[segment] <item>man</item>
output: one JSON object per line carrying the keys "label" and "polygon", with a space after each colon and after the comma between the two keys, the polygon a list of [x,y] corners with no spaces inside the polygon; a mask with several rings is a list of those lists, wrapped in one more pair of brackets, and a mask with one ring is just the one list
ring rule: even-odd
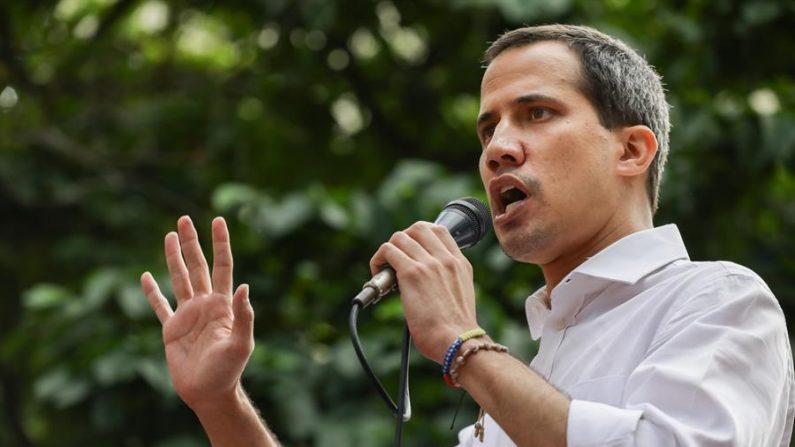
{"label": "man", "polygon": [[[541,265],[546,285],[527,299],[527,316],[533,338],[541,337],[540,350],[530,367],[498,349],[472,349],[476,346],[493,347],[488,336],[466,340],[456,351],[465,361],[457,365],[454,378],[486,411],[481,430],[470,427],[459,433],[459,446],[789,446],[795,405],[792,358],[783,315],[770,289],[751,271],[727,262],[691,263],[675,226],[653,227],[652,221],[668,144],[668,108],[658,74],[635,52],[619,41],[586,27],[555,25],[517,29],[502,36],[487,50],[477,130],[483,148],[479,170],[491,204],[495,231],[503,248],[514,260]],[[178,221],[178,233],[166,236],[166,255],[178,306],[174,313],[148,273],[141,278],[144,291],[163,325],[167,359],[176,391],[197,414],[214,445],[277,445],[240,387],[239,378],[250,353],[253,315],[245,285],[232,294],[231,253],[224,221],[213,221],[214,264],[211,277],[189,218]],[[442,364],[454,339],[477,327],[471,267],[445,229],[422,221],[394,235],[372,256],[372,271],[387,263],[396,269],[405,315],[415,343],[424,356]]]}

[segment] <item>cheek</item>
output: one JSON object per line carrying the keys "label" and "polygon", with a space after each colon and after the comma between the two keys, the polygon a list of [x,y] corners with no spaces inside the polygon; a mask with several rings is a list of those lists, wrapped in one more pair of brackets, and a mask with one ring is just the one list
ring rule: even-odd
{"label": "cheek", "polygon": [[478,161],[478,167],[481,180],[485,188],[488,189],[488,184],[487,184],[490,179],[490,177],[485,165],[486,161],[485,160],[485,151],[482,151]]}
{"label": "cheek", "polygon": [[542,152],[538,154],[537,158],[539,175],[546,177],[546,181],[557,186],[562,186],[576,179],[581,173],[582,166],[580,165],[581,159],[576,141],[566,135],[558,135],[550,141],[550,146],[554,150]]}
{"label": "cheek", "polygon": [[556,196],[556,202],[563,204],[570,204],[583,201],[594,195],[599,188],[602,163],[597,163],[596,156],[600,146],[568,134],[556,137],[554,143],[555,150],[546,154],[540,159],[538,172],[546,189],[546,195]]}

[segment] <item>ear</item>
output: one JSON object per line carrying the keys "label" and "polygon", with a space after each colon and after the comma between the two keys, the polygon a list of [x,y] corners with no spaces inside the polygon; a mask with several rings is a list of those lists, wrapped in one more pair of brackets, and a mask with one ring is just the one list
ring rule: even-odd
{"label": "ear", "polygon": [[655,134],[650,128],[644,125],[636,125],[622,128],[619,133],[622,144],[622,150],[617,161],[616,172],[619,176],[632,177],[639,176],[644,174],[653,160],[656,154],[658,146]]}

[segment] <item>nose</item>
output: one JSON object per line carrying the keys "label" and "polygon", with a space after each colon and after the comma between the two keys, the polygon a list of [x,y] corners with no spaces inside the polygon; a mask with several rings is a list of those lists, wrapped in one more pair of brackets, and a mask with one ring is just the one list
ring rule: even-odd
{"label": "nose", "polygon": [[495,129],[491,139],[487,144],[483,155],[486,167],[493,172],[497,172],[504,169],[521,165],[525,160],[525,153],[521,138],[516,129],[514,129],[507,123],[499,123]]}

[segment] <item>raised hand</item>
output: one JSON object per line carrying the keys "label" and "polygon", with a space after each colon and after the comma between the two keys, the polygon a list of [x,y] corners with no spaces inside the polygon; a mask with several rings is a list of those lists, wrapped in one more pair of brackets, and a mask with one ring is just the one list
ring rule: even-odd
{"label": "raised hand", "polygon": [[247,285],[240,285],[233,294],[233,262],[228,231],[224,219],[219,217],[212,221],[213,268],[211,273],[201,248],[195,228],[189,217],[183,216],[177,221],[178,232],[169,232],[165,238],[165,254],[176,301],[175,312],[149,272],[142,274],[141,283],[145,294],[162,325],[167,363],[176,392],[197,413],[204,409],[239,399],[241,394],[240,377],[253,349],[253,310],[249,302],[249,290]]}

